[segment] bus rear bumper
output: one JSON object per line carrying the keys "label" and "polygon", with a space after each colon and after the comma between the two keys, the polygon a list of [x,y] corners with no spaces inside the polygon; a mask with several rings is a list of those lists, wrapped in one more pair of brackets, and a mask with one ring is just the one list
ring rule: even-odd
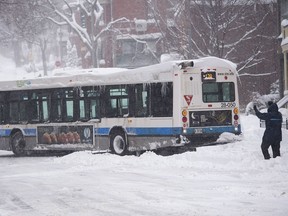
{"label": "bus rear bumper", "polygon": [[177,136],[176,142],[180,144],[180,143],[196,145],[201,144],[216,142],[219,137],[222,133],[231,133],[236,135],[240,135],[241,133],[241,127],[239,124],[237,127],[231,126],[213,127],[193,128],[183,128],[182,133],[178,135]]}

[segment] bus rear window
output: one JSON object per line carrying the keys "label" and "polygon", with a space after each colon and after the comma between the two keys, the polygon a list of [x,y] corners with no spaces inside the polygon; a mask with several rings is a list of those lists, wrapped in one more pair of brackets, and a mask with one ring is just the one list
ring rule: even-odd
{"label": "bus rear window", "polygon": [[219,102],[234,102],[235,100],[235,87],[233,82],[211,82],[207,83],[204,83],[202,84],[203,100],[204,103]]}

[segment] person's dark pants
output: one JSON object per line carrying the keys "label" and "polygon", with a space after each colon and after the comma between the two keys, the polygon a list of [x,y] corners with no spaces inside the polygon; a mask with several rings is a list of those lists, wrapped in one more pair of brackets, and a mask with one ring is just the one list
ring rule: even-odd
{"label": "person's dark pants", "polygon": [[262,141],[261,147],[264,158],[265,159],[270,159],[270,155],[268,150],[271,144],[273,154],[273,158],[277,158],[275,157],[280,156],[280,141],[276,140],[273,141],[268,142],[266,141]]}
{"label": "person's dark pants", "polygon": [[275,157],[280,156],[280,141],[277,140],[273,142],[272,141],[271,148],[272,146],[273,158],[277,158]]}
{"label": "person's dark pants", "polygon": [[270,145],[270,144],[271,143],[267,142],[262,141],[261,148],[264,158],[264,159],[268,160],[266,159],[270,159],[270,155],[268,150]]}

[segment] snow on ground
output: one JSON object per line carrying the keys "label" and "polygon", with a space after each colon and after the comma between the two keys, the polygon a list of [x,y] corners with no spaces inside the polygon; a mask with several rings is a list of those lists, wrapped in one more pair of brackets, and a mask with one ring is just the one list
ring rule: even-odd
{"label": "snow on ground", "polygon": [[223,145],[197,148],[197,151],[163,157],[149,151],[139,157],[133,156],[118,156],[110,154],[93,154],[89,152],[77,152],[64,156],[32,157],[16,158],[10,152],[0,151],[0,216],[10,216],[14,215],[31,216],[43,215],[48,216],[77,215],[117,216],[121,215],[132,216],[177,216],[181,215],[196,216],[286,216],[288,211],[288,131],[283,128],[283,139],[281,147],[282,157],[264,161],[260,148],[261,139],[264,129],[259,127],[259,121],[254,115],[242,116],[243,135],[240,140],[235,139],[234,143]]}

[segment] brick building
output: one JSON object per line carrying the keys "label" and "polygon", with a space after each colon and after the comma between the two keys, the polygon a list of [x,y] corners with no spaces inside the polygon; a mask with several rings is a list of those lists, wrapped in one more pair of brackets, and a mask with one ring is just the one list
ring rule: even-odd
{"label": "brick building", "polygon": [[[160,60],[161,54],[164,53],[162,41],[164,33],[159,31],[159,23],[156,23],[154,19],[152,19],[152,12],[146,0],[99,0],[104,10],[103,16],[98,31],[106,27],[109,23],[125,17],[125,21],[115,22],[108,32],[102,35],[98,43],[98,49],[97,54],[100,67],[118,67],[133,68],[158,63]],[[88,50],[80,39],[76,34],[72,34],[69,39],[77,46],[78,54],[82,59],[82,66],[85,68],[91,67],[91,56]],[[75,8],[77,22],[81,24],[82,27],[87,28],[88,32],[91,32],[91,25],[90,21],[81,10]],[[162,12],[166,9],[157,6],[157,10]]]}

